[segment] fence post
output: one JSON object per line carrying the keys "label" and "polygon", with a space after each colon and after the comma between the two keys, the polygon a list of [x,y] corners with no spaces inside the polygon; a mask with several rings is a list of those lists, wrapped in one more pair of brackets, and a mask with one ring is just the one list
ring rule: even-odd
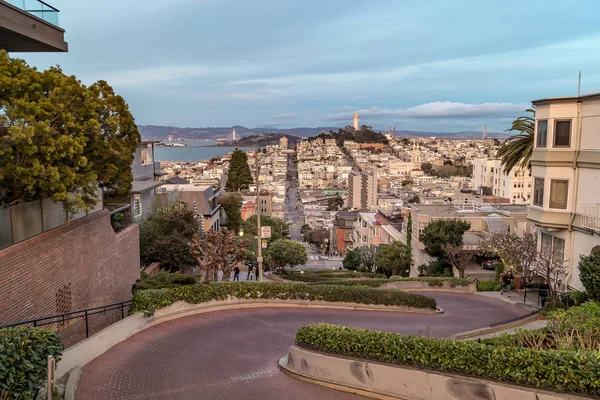
{"label": "fence post", "polygon": [[122,302],[120,305],[121,315],[121,319],[124,319],[124,305]]}
{"label": "fence post", "polygon": [[86,338],[90,337],[89,336],[89,332],[88,315],[88,310],[85,310],[84,314],[85,322]]}
{"label": "fence post", "polygon": [[49,355],[47,359],[47,400],[53,400],[53,396],[55,387],[55,370],[56,366],[55,359],[52,355]]}

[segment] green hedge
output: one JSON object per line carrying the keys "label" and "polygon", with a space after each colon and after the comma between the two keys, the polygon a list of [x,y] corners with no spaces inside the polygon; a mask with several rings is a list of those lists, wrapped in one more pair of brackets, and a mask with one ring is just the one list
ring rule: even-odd
{"label": "green hedge", "polygon": [[302,283],[280,283],[264,282],[260,283],[248,282],[215,282],[171,288],[146,290],[136,292],[133,298],[130,313],[141,312],[151,314],[156,310],[170,305],[177,301],[184,301],[190,304],[199,304],[213,300],[225,300],[231,297],[253,299],[285,299],[312,300],[334,302],[347,302],[363,304],[377,304],[395,306],[408,306],[418,308],[436,309],[436,303],[434,299],[426,296],[394,290],[383,290],[370,288],[350,287],[331,285],[310,285]]}
{"label": "green hedge", "polygon": [[356,273],[352,272],[316,271],[303,271],[303,274],[299,271],[292,271],[285,274],[284,278],[291,281],[308,282],[327,282],[333,279],[362,279],[366,278],[379,279],[387,279],[385,275],[381,274],[357,272]]}
{"label": "green hedge", "polygon": [[[500,291],[503,287],[499,280],[495,279],[491,280],[482,280],[477,283],[477,291]],[[512,281],[511,284],[511,289],[515,289],[514,281]]]}
{"label": "green hedge", "polygon": [[325,324],[315,324],[301,327],[296,334],[296,344],[307,349],[382,362],[404,365],[431,370],[462,374],[476,377],[568,392],[600,396],[600,352],[564,350],[560,351],[546,350],[535,350],[521,347],[501,346],[493,346],[473,341],[460,341],[404,335]]}
{"label": "green hedge", "polygon": [[156,276],[148,277],[135,284],[135,290],[141,290],[165,288],[196,284],[198,279],[193,275],[185,275],[178,272],[174,273],[170,273],[166,271],[160,271]]}
{"label": "green hedge", "polygon": [[377,288],[389,281],[386,279],[376,279],[361,278],[357,279],[332,279],[324,281],[314,282],[308,282],[309,285],[327,285],[350,286],[361,286],[366,287]]}
{"label": "green hedge", "polygon": [[442,277],[407,277],[393,276],[389,278],[389,281],[396,282],[411,282],[415,281],[422,282],[427,282],[431,286],[441,286],[445,283],[449,283],[451,287],[463,286],[467,286],[471,283],[466,279],[462,278]]}
{"label": "green hedge", "polygon": [[42,386],[45,380],[48,355],[53,355],[58,362],[62,354],[63,350],[58,333],[31,327],[0,328],[0,399],[28,399],[33,397],[37,387]]}

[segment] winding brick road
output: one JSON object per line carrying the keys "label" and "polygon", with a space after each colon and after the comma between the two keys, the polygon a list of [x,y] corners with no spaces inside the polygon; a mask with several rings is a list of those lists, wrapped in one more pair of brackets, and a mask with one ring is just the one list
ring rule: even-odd
{"label": "winding brick road", "polygon": [[157,325],[135,335],[111,349],[85,366],[76,393],[77,400],[155,399],[265,399],[292,400],[299,399],[360,399],[361,397],[296,380],[277,370],[277,362],[294,342],[295,332],[302,325],[315,322],[323,322],[409,334],[421,334],[441,337],[486,326],[491,323],[522,315],[526,312],[506,303],[474,295],[443,293],[424,293],[435,298],[446,314],[439,315],[367,311],[271,308],[222,311],[186,317]]}

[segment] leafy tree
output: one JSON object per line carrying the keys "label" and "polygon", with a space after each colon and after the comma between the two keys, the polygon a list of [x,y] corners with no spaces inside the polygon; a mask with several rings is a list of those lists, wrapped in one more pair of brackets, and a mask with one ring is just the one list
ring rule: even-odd
{"label": "leafy tree", "polygon": [[309,225],[307,224],[303,224],[300,230],[300,231],[303,235],[306,232],[310,231],[311,229]]}
{"label": "leafy tree", "polygon": [[353,126],[347,126],[338,130],[338,132],[331,131],[328,133],[322,133],[314,137],[309,138],[309,141],[312,141],[322,139],[335,139],[337,144],[341,147],[346,140],[351,140],[360,143],[375,143],[388,144],[387,138],[382,134],[373,130],[371,126],[362,125],[358,130],[354,130]]}
{"label": "leafy tree", "polygon": [[157,261],[161,263],[161,267],[172,272],[181,270],[196,264],[195,260],[189,253],[188,243],[194,235],[200,233],[200,224],[191,211],[174,206],[163,208],[156,208],[140,226],[140,254],[142,262],[146,264]]}
{"label": "leafy tree", "polygon": [[232,230],[236,233],[238,233],[243,222],[241,214],[241,207],[243,203],[242,197],[240,193],[232,192],[234,193],[228,193],[219,197],[218,200],[219,204],[223,207],[226,215],[227,221],[226,225],[227,229]]}
{"label": "leafy tree", "polygon": [[429,174],[433,169],[433,165],[430,163],[426,162],[421,164],[421,169],[424,173]]}
{"label": "leafy tree", "polygon": [[589,256],[580,256],[579,269],[580,279],[589,297],[593,300],[600,301],[600,249],[595,249]]}
{"label": "leafy tree", "polygon": [[376,272],[376,260],[377,246],[371,245],[366,246],[362,246],[357,249],[360,257],[360,261],[361,269],[370,272]]}
{"label": "leafy tree", "polygon": [[250,184],[254,182],[248,163],[247,154],[243,151],[236,148],[232,155],[229,166],[226,185],[225,189],[230,192],[239,191],[243,189],[248,189]]}
{"label": "leafy tree", "polygon": [[358,251],[356,250],[348,250],[342,262],[342,266],[346,269],[351,270],[357,270],[360,266],[360,255]]}
{"label": "leafy tree", "polygon": [[338,195],[334,197],[329,199],[328,198],[328,203],[327,210],[330,211],[338,211],[344,205],[344,201],[342,197]]}
{"label": "leafy tree", "polygon": [[497,157],[499,157],[506,173],[509,173],[514,167],[525,168],[529,168],[534,145],[535,109],[528,109],[525,111],[533,116],[522,116],[513,121],[511,128],[505,130],[508,132],[519,132],[512,136],[505,141],[497,152]]}
{"label": "leafy tree", "polygon": [[[289,235],[289,225],[283,219],[270,217],[261,215],[261,226],[271,226],[271,239],[268,241],[273,241],[288,237]],[[249,218],[241,225],[245,235],[253,236],[257,236],[257,218],[255,214]]]}
{"label": "leafy tree", "polygon": [[41,72],[26,64],[23,60],[10,58],[5,51],[0,51],[0,189],[0,203],[7,204],[34,200],[45,197],[62,204],[68,213],[91,207],[97,203],[97,186],[118,197],[127,197],[132,183],[131,165],[133,154],[141,139],[138,129],[125,101],[103,80],[87,87],[74,77],[65,75],[57,66]]}
{"label": "leafy tree", "polygon": [[423,242],[425,252],[432,257],[443,258],[445,249],[450,246],[455,247],[462,246],[463,236],[466,231],[470,229],[471,224],[463,220],[455,219],[437,219],[426,226],[420,237],[421,242]]}
{"label": "leafy tree", "polygon": [[388,276],[397,275],[408,276],[410,272],[411,258],[411,252],[409,246],[400,242],[393,242],[392,244],[379,246],[376,253],[375,262],[378,271],[380,270]]}
{"label": "leafy tree", "polygon": [[419,238],[424,245],[425,251],[429,256],[437,258],[436,270],[444,270],[448,264],[458,269],[462,276],[462,271],[468,255],[462,248],[464,232],[470,229],[470,223],[462,220],[454,219],[438,219],[428,224]]}
{"label": "leafy tree", "polygon": [[406,179],[401,182],[402,186],[406,186],[414,183],[413,181],[409,179]]}
{"label": "leafy tree", "polygon": [[416,203],[416,204],[420,203],[420,197],[417,195],[415,195],[405,201],[408,203]]}
{"label": "leafy tree", "polygon": [[489,256],[498,256],[506,267],[515,269],[517,273],[528,273],[532,268],[537,258],[538,252],[537,240],[536,235],[529,233],[524,233],[522,238],[511,232],[497,232],[487,236],[478,244],[478,251]]}
{"label": "leafy tree", "polygon": [[223,280],[228,281],[235,265],[245,260],[248,245],[248,241],[240,238],[231,230],[226,230],[218,231],[210,230],[203,236],[195,235],[189,244],[189,251],[199,265],[201,272],[201,280],[213,281],[217,280],[216,271],[220,269],[223,271]]}
{"label": "leafy tree", "polygon": [[308,258],[306,250],[302,245],[294,241],[286,239],[281,239],[273,242],[268,246],[265,252],[265,261],[269,266],[282,271],[286,266],[291,267],[298,265],[303,265],[308,262]]}
{"label": "leafy tree", "polygon": [[446,159],[443,161],[443,165],[447,165],[452,166],[453,164],[453,163],[450,159]]}
{"label": "leafy tree", "polygon": [[409,212],[407,224],[407,243],[406,243],[409,249],[410,253],[410,258],[411,262],[410,265],[412,265],[412,253],[413,255],[412,248],[412,241],[413,225],[412,214],[413,213]]}
{"label": "leafy tree", "polygon": [[314,244],[320,245],[324,244],[326,240],[330,237],[329,231],[325,228],[320,228],[309,232],[309,243]]}

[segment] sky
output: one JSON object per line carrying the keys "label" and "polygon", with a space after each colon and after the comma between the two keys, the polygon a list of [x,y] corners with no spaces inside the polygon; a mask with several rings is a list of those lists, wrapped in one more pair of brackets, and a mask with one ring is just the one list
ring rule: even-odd
{"label": "sky", "polygon": [[485,123],[489,131],[500,132],[509,127],[512,120],[523,114],[533,99],[577,95],[578,71],[582,71],[581,93],[600,92],[600,0],[513,0],[493,1],[471,0],[297,0],[293,1],[271,0],[45,0],[60,10],[59,21],[69,45],[69,53],[13,54],[42,69],[57,64],[87,84],[103,78],[127,101],[138,124],[198,127],[242,125],[248,127],[273,126],[283,128],[351,125],[353,112],[358,111],[360,122],[376,128],[436,132],[480,131]]}

